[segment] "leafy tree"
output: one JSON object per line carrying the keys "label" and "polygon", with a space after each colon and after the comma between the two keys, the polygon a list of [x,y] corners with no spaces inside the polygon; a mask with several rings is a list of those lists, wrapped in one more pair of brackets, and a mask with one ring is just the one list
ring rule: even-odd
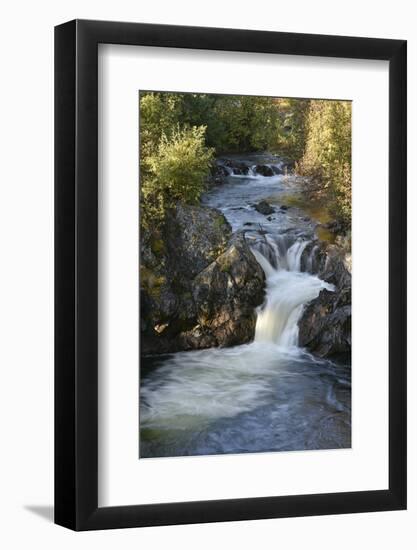
{"label": "leafy tree", "polygon": [[305,99],[283,98],[273,100],[279,112],[279,123],[277,127],[277,139],[276,148],[279,153],[292,159],[298,162],[303,156],[307,138],[307,120],[310,104],[310,100]]}
{"label": "leafy tree", "polygon": [[307,118],[307,136],[305,152],[299,166],[300,172],[311,177],[311,191],[322,195],[329,204],[334,215],[341,220],[346,227],[350,227],[351,209],[351,103],[347,101],[336,101],[312,100],[310,106]]}

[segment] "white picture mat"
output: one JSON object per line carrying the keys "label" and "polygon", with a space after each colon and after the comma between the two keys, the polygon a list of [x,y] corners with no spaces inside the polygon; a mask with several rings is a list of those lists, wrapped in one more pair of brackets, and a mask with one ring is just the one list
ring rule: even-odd
{"label": "white picture mat", "polygon": [[[384,489],[388,486],[388,62],[201,51],[130,46],[102,45],[99,49],[99,405],[99,505],[103,506],[248,497]],[[138,300],[138,146],[139,142],[138,93],[140,89],[340,99],[351,99],[353,103],[353,198],[352,449],[153,459],[138,459],[139,319]]]}

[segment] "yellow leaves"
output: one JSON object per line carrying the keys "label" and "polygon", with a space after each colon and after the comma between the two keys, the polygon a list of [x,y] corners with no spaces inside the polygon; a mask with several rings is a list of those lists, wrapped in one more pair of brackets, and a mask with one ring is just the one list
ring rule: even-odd
{"label": "yellow leaves", "polygon": [[300,164],[301,170],[305,175],[314,176],[326,194],[327,199],[334,215],[340,219],[348,226],[350,225],[351,209],[351,103],[346,101],[312,100],[307,119],[307,136],[305,152]]}

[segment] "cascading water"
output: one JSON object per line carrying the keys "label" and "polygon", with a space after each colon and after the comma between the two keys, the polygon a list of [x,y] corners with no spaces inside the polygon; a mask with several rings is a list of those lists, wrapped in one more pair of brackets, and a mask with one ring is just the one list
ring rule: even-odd
{"label": "cascading water", "polygon": [[309,254],[303,254],[309,244],[308,233],[313,237],[314,231],[301,212],[298,216],[284,210],[268,218],[256,211],[254,203],[289,191],[285,186],[292,184],[292,180],[279,175],[279,163],[271,167],[276,175],[264,177],[256,172],[252,159],[243,159],[248,169],[246,174],[237,175],[227,166],[229,183],[214,189],[204,197],[204,203],[223,212],[234,231],[245,231],[247,240],[266,277],[266,293],[264,305],[258,309],[255,338],[252,343],[231,348],[215,348],[151,357],[142,361],[140,401],[140,458],[153,457],[292,450],[345,448],[350,446],[350,371],[348,367],[313,357],[298,347],[298,322],[304,307],[324,289],[332,290],[332,286],[311,274],[315,249],[313,245]]}
{"label": "cascading water", "polygon": [[[266,257],[260,250],[253,248],[253,253],[265,272],[267,286],[266,291],[266,302],[258,311],[255,336],[255,342],[270,342],[285,348],[297,346],[298,342],[298,322],[305,304],[316,298],[322,289],[333,290],[333,286],[308,273],[300,273],[301,256],[309,241],[298,240],[286,249],[282,250],[286,240],[281,239],[277,242],[266,236],[266,244],[262,243],[261,248],[270,250]],[[275,254],[275,260],[272,265],[269,258]]]}

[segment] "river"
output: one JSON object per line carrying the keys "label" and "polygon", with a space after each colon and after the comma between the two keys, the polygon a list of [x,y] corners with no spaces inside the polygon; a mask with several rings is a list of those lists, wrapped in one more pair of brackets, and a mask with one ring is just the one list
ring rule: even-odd
{"label": "river", "polygon": [[[265,272],[266,280],[266,301],[258,310],[254,343],[228,348],[216,348],[143,358],[141,370],[140,409],[140,458],[155,457],[346,448],[351,446],[351,391],[350,366],[315,357],[298,346],[298,322],[305,304],[315,298],[323,288],[332,291],[332,286],[310,273],[300,270],[301,255],[308,243],[316,239],[317,224],[299,207],[286,208],[289,198],[299,196],[299,177],[280,174],[281,160],[271,157],[253,155],[239,158],[250,167],[247,175],[235,175],[230,168],[226,184],[214,188],[204,195],[202,203],[222,211],[234,231],[244,231],[253,253]],[[251,166],[260,162],[267,163],[278,174],[267,177],[256,174]],[[261,214],[253,206],[263,200],[276,207],[272,215]]]}

